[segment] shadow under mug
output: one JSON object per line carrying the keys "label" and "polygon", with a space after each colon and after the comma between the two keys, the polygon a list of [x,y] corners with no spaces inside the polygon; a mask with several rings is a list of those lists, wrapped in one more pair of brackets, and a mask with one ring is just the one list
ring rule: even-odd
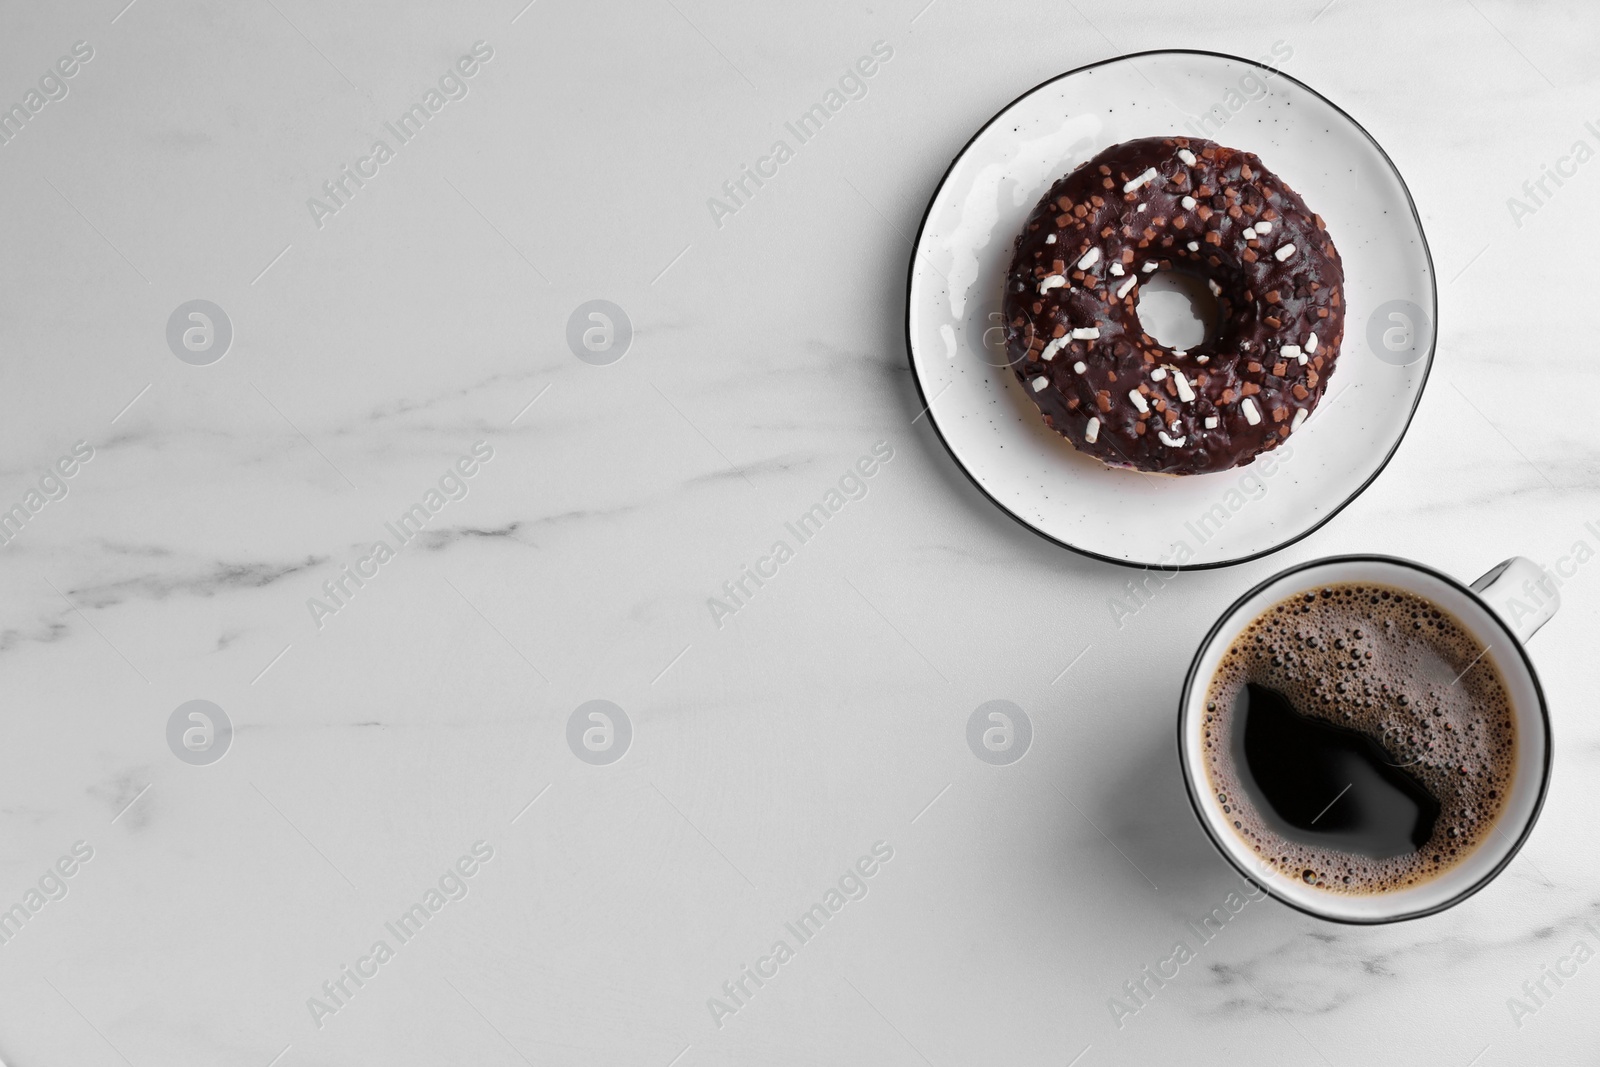
{"label": "shadow under mug", "polygon": [[[1560,597],[1546,574],[1532,561],[1517,556],[1500,564],[1468,587],[1440,572],[1410,560],[1374,555],[1330,557],[1301,564],[1271,577],[1243,595],[1225,611],[1201,643],[1186,677],[1178,717],[1179,754],[1188,794],[1197,818],[1216,847],[1246,879],[1289,906],[1322,919],[1355,924],[1385,923],[1427,916],[1459,903],[1489,883],[1509,864],[1533,829],[1548,789],[1552,748],[1546,700],[1524,645],[1556,611]],[[1265,863],[1235,830],[1210,786],[1203,753],[1204,704],[1209,684],[1224,653],[1246,626],[1279,601],[1306,591],[1342,583],[1375,583],[1421,595],[1459,620],[1500,670],[1513,708],[1515,739],[1511,790],[1488,837],[1463,859],[1439,874],[1403,889],[1347,895],[1316,888]]]}

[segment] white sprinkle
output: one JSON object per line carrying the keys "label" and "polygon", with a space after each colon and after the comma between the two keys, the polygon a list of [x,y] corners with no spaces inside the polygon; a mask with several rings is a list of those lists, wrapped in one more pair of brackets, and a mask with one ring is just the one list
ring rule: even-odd
{"label": "white sprinkle", "polygon": [[1187,356],[1187,351],[1185,350],[1174,349],[1172,354],[1176,358],[1181,358]]}
{"label": "white sprinkle", "polygon": [[1281,347],[1280,352],[1280,356],[1287,358],[1296,358],[1300,363],[1304,364],[1306,360],[1304,355],[1300,347],[1292,344],[1286,344]]}
{"label": "white sprinkle", "polygon": [[1117,289],[1117,295],[1119,299],[1127,296],[1129,292],[1133,289],[1137,282],[1137,276],[1131,276]]}
{"label": "white sprinkle", "polygon": [[1262,221],[1255,224],[1255,229],[1257,233],[1264,234],[1269,233],[1272,229],[1272,224],[1268,221]]}
{"label": "white sprinkle", "polygon": [[1096,247],[1091,247],[1077,262],[1078,269],[1083,270],[1087,270],[1100,259],[1100,250]]}
{"label": "white sprinkle", "polygon": [[1161,381],[1165,379],[1167,375],[1167,370],[1163,367],[1158,367],[1150,373],[1151,381]]}
{"label": "white sprinkle", "polygon": [[1141,213],[1146,211],[1149,205],[1142,203],[1137,206],[1136,211]]}
{"label": "white sprinkle", "polygon": [[1141,269],[1144,272],[1150,272],[1156,270],[1160,264],[1156,261],[1146,261],[1143,265]]}
{"label": "white sprinkle", "polygon": [[1137,389],[1129,391],[1128,395],[1136,410],[1142,414],[1149,412],[1149,406],[1144,396]]}
{"label": "white sprinkle", "polygon": [[1295,254],[1297,248],[1292,244],[1286,244],[1278,249],[1274,254],[1276,259],[1281,262],[1286,260]]}
{"label": "white sprinkle", "polygon": [[1052,361],[1062,348],[1069,342],[1069,338],[1064,336],[1055,338],[1049,341],[1041,353],[1039,358],[1043,361]]}
{"label": "white sprinkle", "polygon": [[1317,349],[1318,343],[1317,334],[1313,333],[1308,336],[1305,346],[1306,352],[1314,354]]}
{"label": "white sprinkle", "polygon": [[1205,364],[1209,362],[1209,356],[1203,354],[1196,357],[1196,363]]}
{"label": "white sprinkle", "polygon": [[1213,279],[1208,279],[1208,286],[1213,296],[1221,296],[1221,286]]}
{"label": "white sprinkle", "polygon": [[1216,416],[1208,416],[1204,421],[1205,428],[1210,429],[1214,429],[1218,427],[1219,423],[1219,418]]}
{"label": "white sprinkle", "polygon": [[1074,363],[1073,368],[1075,372],[1081,375],[1085,373],[1087,368],[1085,363],[1082,360]]}
{"label": "white sprinkle", "polygon": [[1048,386],[1050,380],[1045,376],[1041,375],[1032,380],[1032,387],[1035,392],[1041,391]]}
{"label": "white sprinkle", "polygon": [[1100,420],[1096,417],[1091,417],[1086,426],[1085,431],[1085,441],[1091,444],[1096,442],[1100,426]]}
{"label": "white sprinkle", "polygon": [[1110,266],[1109,271],[1114,276],[1122,276],[1125,272],[1121,262],[1113,262]]}
{"label": "white sprinkle", "polygon": [[1046,244],[1055,244],[1057,239],[1056,235],[1052,233],[1053,234],[1048,235],[1045,241]]}
{"label": "white sprinkle", "polygon": [[1170,437],[1165,431],[1158,431],[1158,436],[1162,443],[1170,447],[1182,447],[1186,441],[1186,436],[1180,436],[1176,438]]}
{"label": "white sprinkle", "polygon": [[1258,235],[1257,231],[1252,227],[1246,227],[1243,231],[1243,236],[1248,240],[1256,239]]}
{"label": "white sprinkle", "polygon": [[1188,251],[1195,252],[1199,250],[1199,243],[1195,241],[1190,241],[1187,245]]}
{"label": "white sprinkle", "polygon": [[1197,205],[1195,200],[1192,196],[1186,195],[1179,201],[1185,209],[1192,209]]}
{"label": "white sprinkle", "polygon": [[1098,327],[1088,327],[1084,328],[1074,328],[1070,335],[1072,340],[1087,340],[1098,339],[1099,335]]}
{"label": "white sprinkle", "polygon": [[1252,398],[1248,397],[1241,400],[1240,404],[1249,425],[1255,426],[1261,422],[1261,416],[1257,407]]}
{"label": "white sprinkle", "polygon": [[1052,289],[1065,286],[1068,282],[1064,276],[1057,274],[1052,274],[1041,280],[1038,286],[1038,292],[1042,295],[1048,292]]}
{"label": "white sprinkle", "polygon": [[1123,189],[1125,193],[1132,192],[1158,177],[1158,171],[1153,167],[1148,169],[1133,179],[1124,184]]}
{"label": "white sprinkle", "polygon": [[1194,402],[1195,394],[1191,385],[1182,372],[1174,367],[1174,384],[1176,385],[1180,401],[1185,403]]}
{"label": "white sprinkle", "polygon": [[1298,409],[1291,422],[1290,428],[1292,432],[1300,427],[1307,417],[1308,409]]}
{"label": "white sprinkle", "polygon": [[1181,148],[1178,153],[1178,158],[1187,166],[1192,166],[1196,165],[1197,160],[1194,154],[1186,148]]}

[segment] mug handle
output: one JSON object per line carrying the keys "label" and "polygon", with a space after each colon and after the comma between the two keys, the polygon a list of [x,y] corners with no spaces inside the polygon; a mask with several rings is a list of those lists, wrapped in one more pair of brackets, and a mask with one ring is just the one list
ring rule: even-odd
{"label": "mug handle", "polygon": [[1516,556],[1501,562],[1471,584],[1471,589],[1479,595],[1523,643],[1528,642],[1541,627],[1554,616],[1560,604],[1559,590],[1552,578],[1542,567],[1525,557]]}

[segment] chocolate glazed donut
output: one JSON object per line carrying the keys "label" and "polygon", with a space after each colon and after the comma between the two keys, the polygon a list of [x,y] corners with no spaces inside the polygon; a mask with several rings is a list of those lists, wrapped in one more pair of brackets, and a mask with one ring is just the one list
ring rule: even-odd
{"label": "chocolate glazed donut", "polygon": [[[1056,183],[1034,210],[1016,244],[1004,300],[1008,360],[1049,426],[1106,464],[1174,475],[1225,471],[1279,445],[1315,410],[1333,370],[1343,336],[1343,276],[1339,258],[1322,220],[1254,155],[1197,138],[1145,138],[1112,146]],[[1204,277],[1219,306],[1215,336],[1189,351],[1166,349],[1142,330],[1136,308],[1140,285],[1164,269]]]}

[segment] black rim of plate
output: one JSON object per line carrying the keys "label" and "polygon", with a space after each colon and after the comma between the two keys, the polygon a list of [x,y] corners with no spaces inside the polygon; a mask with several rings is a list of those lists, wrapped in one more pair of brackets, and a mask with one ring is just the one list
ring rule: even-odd
{"label": "black rim of plate", "polygon": [[[1367,489],[1385,469],[1404,440],[1423,397],[1434,360],[1438,335],[1438,298],[1435,268],[1422,221],[1403,175],[1377,140],[1349,113],[1305,83],[1280,70],[1243,57],[1202,49],[1155,49],[1121,55],[1081,66],[1042,81],[1010,101],[975,132],[952,160],[933,193],[918,228],[908,266],[905,333],[908,360],[917,393],[937,437],[958,468],[987,499],[1013,520],[1042,538],[1082,556],[1128,568],[1145,569],[1158,566],[1168,573],[1217,569],[1254,561],[1285,549],[1322,528]],[[1111,556],[1069,543],[1044,531],[1000,500],[968,469],[944,435],[921,382],[911,338],[912,292],[918,257],[928,220],[950,175],[976,140],[1022,100],[1057,81],[1094,69],[1150,56],[1199,55],[1237,62],[1286,79],[1328,105],[1366,138],[1396,177],[1409,208],[1427,264],[1431,322],[1429,346],[1413,403],[1397,438],[1364,482],[1319,520],[1293,536],[1257,552],[1219,561],[1182,565],[1153,561],[1143,562]]]}
{"label": "black rim of plate", "polygon": [[[1552,771],[1554,743],[1546,698],[1538,674],[1523,644],[1494,609],[1476,591],[1450,576],[1416,561],[1379,554],[1354,554],[1325,557],[1292,566],[1255,585],[1231,604],[1209,630],[1193,657],[1184,681],[1177,718],[1177,753],[1191,808],[1206,835],[1217,850],[1245,880],[1287,906],[1317,919],[1349,925],[1380,925],[1435,915],[1470,898],[1500,875],[1520,851],[1540,817],[1546,799]],[[1225,624],[1236,616],[1243,606],[1273,584],[1298,573],[1328,565],[1354,562],[1391,565],[1428,575],[1453,588],[1475,602],[1504,634],[1508,644],[1515,649],[1532,684],[1545,736],[1545,741],[1538,793],[1532,811],[1509,849],[1494,867],[1475,882],[1435,906],[1399,914],[1368,918],[1329,915],[1283,897],[1247,870],[1214,831],[1201,809],[1198,788],[1185,757],[1185,740],[1189,719],[1190,697],[1203,657]]]}

